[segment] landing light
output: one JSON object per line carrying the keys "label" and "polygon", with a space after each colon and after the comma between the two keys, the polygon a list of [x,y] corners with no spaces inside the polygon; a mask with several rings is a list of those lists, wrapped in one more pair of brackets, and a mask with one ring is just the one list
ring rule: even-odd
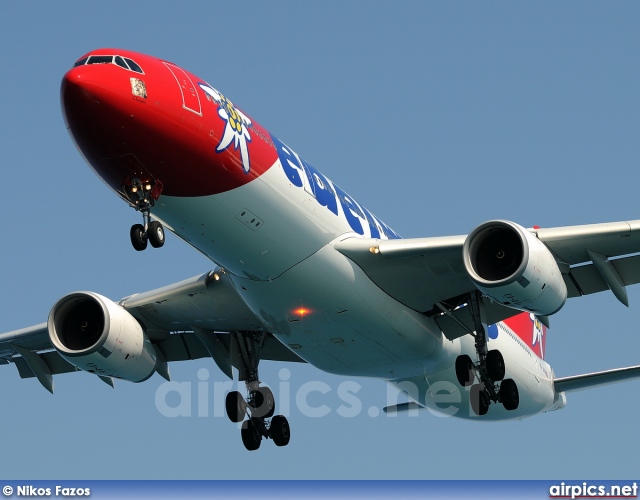
{"label": "landing light", "polygon": [[215,281],[219,281],[220,279],[220,277],[218,273],[214,273],[213,277]]}
{"label": "landing light", "polygon": [[376,247],[374,246],[370,248],[370,252],[374,254],[378,254],[380,252],[379,247]]}
{"label": "landing light", "polygon": [[299,307],[293,311],[293,313],[301,317],[303,317],[308,314],[311,313],[311,310],[307,308],[303,307]]}
{"label": "landing light", "polygon": [[139,190],[138,189],[135,185],[134,188],[133,186],[131,190],[134,194],[135,193]]}
{"label": "landing light", "polygon": [[145,188],[147,191],[151,190],[151,184],[147,184],[146,183]]}

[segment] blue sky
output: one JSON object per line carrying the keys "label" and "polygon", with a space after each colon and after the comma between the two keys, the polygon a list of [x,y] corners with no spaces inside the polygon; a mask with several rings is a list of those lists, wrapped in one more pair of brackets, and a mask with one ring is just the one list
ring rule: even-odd
{"label": "blue sky", "polygon": [[[96,47],[120,47],[161,56],[203,77],[406,238],[464,234],[486,220],[502,217],[527,226],[551,227],[639,218],[640,99],[639,4],[630,2],[243,2],[1,2],[0,6],[0,50],[3,72],[0,82],[0,226],[2,230],[0,285],[3,299],[0,332],[44,322],[52,305],[65,293],[88,289],[116,299],[208,271],[213,265],[171,234],[162,250],[137,253],[130,247],[128,232],[139,216],[112,194],[81,158],[64,128],[59,102],[60,78],[79,56]],[[280,450],[267,441],[255,454],[244,451],[237,428],[224,417],[198,417],[198,372],[204,368],[210,395],[224,378],[210,359],[170,366],[174,380],[192,386],[192,417],[164,417],[155,402],[163,380],[157,376],[142,384],[117,383],[115,391],[88,374],[57,376],[54,397],[33,380],[21,381],[12,366],[0,369],[2,457],[0,475],[8,479],[137,478],[181,479],[282,478],[514,479],[627,478],[638,475],[637,446],[640,381],[569,395],[566,409],[522,421],[487,424],[437,417],[425,411],[417,417],[369,417],[368,408],[385,406],[388,391],[382,381],[333,377],[308,366],[288,366],[290,379],[282,381],[282,365],[264,363],[260,375],[273,386],[287,383],[291,394],[292,444]],[[552,320],[546,354],[558,377],[640,363],[640,286],[629,290],[631,308],[625,309],[610,293],[572,300]],[[307,383],[326,384],[331,392],[309,396],[310,405],[327,405],[331,413],[321,418],[306,417],[295,408],[295,396]],[[342,383],[359,383],[362,411],[354,417],[339,416],[337,390]]]}

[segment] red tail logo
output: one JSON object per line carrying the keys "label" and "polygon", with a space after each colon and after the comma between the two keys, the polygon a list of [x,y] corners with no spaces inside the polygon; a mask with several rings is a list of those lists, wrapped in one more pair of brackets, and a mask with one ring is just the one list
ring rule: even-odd
{"label": "red tail logo", "polygon": [[524,312],[508,319],[502,322],[522,339],[534,352],[539,358],[544,359],[546,343],[546,328],[533,313]]}

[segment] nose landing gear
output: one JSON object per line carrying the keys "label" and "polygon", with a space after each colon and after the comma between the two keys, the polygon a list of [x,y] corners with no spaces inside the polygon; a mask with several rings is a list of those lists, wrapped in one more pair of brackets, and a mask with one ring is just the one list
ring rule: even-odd
{"label": "nose landing gear", "polygon": [[158,248],[163,246],[165,241],[165,236],[164,229],[161,223],[157,221],[151,221],[151,209],[159,197],[162,191],[162,183],[158,180],[143,182],[138,178],[134,178],[124,189],[130,204],[143,215],[143,224],[136,224],[131,227],[130,233],[131,243],[135,250],[142,251],[146,249],[149,242],[153,248]]}
{"label": "nose landing gear", "polygon": [[151,243],[151,246],[158,249],[164,245],[165,239],[164,229],[161,223],[157,221],[146,222],[150,219],[150,213],[142,213],[145,220],[145,224],[136,224],[131,227],[130,236],[132,244],[135,250],[142,251],[147,248],[147,243]]}

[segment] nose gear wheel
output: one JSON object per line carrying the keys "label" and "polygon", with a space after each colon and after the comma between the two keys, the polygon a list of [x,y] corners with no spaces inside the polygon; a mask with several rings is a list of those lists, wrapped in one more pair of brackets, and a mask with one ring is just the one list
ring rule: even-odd
{"label": "nose gear wheel", "polygon": [[165,236],[164,229],[161,223],[157,221],[151,221],[151,210],[160,195],[162,191],[162,183],[158,180],[143,181],[136,177],[132,179],[126,186],[125,184],[123,191],[128,200],[130,205],[142,214],[143,218],[143,224],[136,224],[131,227],[130,234],[132,245],[136,251],[142,251],[146,249],[149,242],[153,248],[159,248],[163,246],[165,241]]}

